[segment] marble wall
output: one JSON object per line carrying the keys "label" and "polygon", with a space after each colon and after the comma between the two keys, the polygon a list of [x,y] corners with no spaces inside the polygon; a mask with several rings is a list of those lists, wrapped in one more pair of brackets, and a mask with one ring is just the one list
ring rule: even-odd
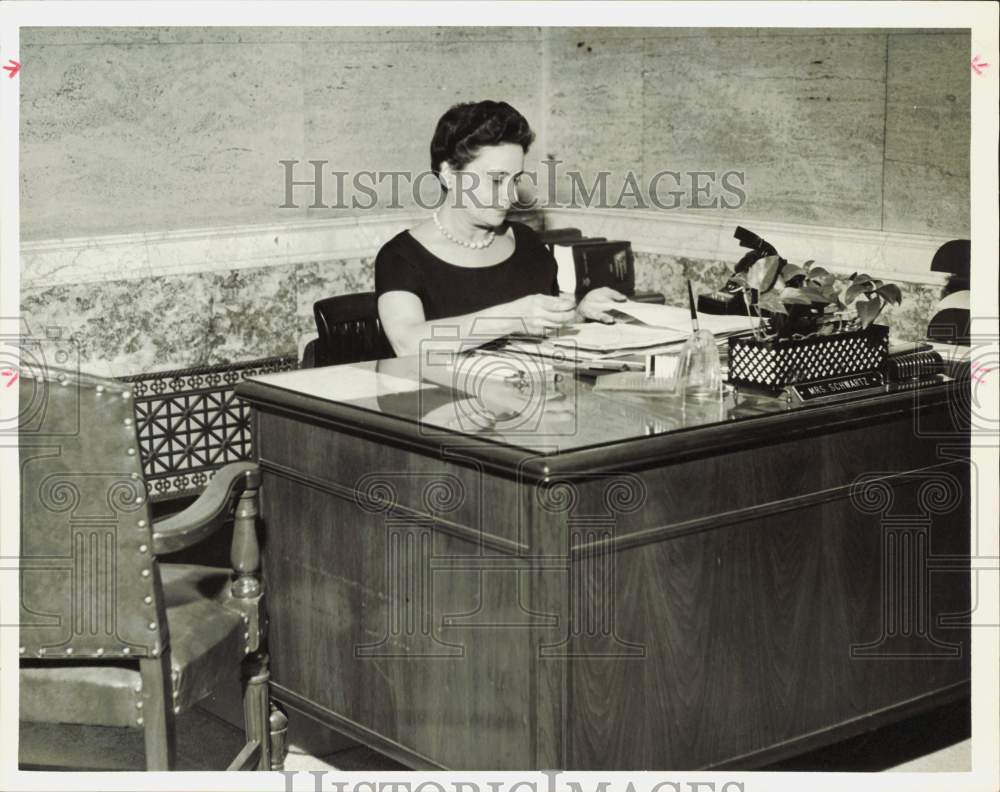
{"label": "marble wall", "polygon": [[[316,300],[332,295],[370,291],[373,287],[373,256],[350,257],[177,275],[155,275],[140,282],[124,280],[49,286],[39,284],[22,290],[22,313],[32,335],[65,340],[76,346],[82,368],[94,374],[116,376],[231,362],[275,355],[295,355],[303,338],[316,332],[311,307]],[[690,278],[699,294],[720,288],[727,279],[734,262],[640,251],[636,252],[637,289],[663,292],[669,305],[686,306],[685,281]],[[914,340],[922,338],[940,291],[937,285],[903,282],[903,305],[888,307],[881,320],[890,325],[893,340]]]}
{"label": "marble wall", "polygon": [[883,228],[912,233],[925,233],[938,230],[960,236],[969,236],[969,221],[970,57],[970,40],[967,34],[914,34],[888,36],[887,93],[883,184]]}
{"label": "marble wall", "polygon": [[[298,160],[294,179],[312,179],[310,160],[325,160],[327,171],[423,171],[429,169],[429,142],[440,113],[455,102],[492,98],[508,100],[536,124],[544,113],[538,76],[542,71],[541,31],[535,28],[22,28],[20,52],[26,66],[21,75],[21,233],[23,239],[67,238],[88,235],[289,221],[366,213],[364,209],[312,209],[313,188],[294,188],[294,208],[285,208],[285,160]],[[378,200],[368,215],[391,208],[391,178],[377,186]],[[336,185],[328,175],[323,191],[326,205],[338,203]],[[403,189],[397,206],[413,207],[412,191]],[[363,206],[370,200],[362,190],[351,192]],[[375,179],[363,176],[365,188]]]}
{"label": "marble wall", "polygon": [[[834,226],[920,233],[968,235],[969,33],[902,30],[611,28],[233,28],[23,28],[21,92],[22,238],[33,239],[320,218],[365,212],[360,208],[309,209],[312,188],[295,188],[296,208],[284,208],[284,160],[298,160],[295,178],[311,178],[307,160],[326,160],[329,171],[422,171],[428,167],[428,142],[441,110],[454,102],[485,97],[505,98],[525,113],[539,134],[527,166],[548,155],[562,161],[561,170],[579,169],[589,185],[599,169],[610,171],[615,185],[630,171],[647,180],[660,171],[745,171],[746,205],[733,215]],[[377,188],[376,212],[392,207],[388,177]],[[412,191],[403,189],[398,206],[413,207]],[[329,176],[323,193],[334,204],[337,192]],[[561,177],[556,194],[568,200],[568,177]]]}
{"label": "marble wall", "polygon": [[[783,222],[963,237],[969,234],[970,37],[967,32],[791,29],[772,30],[612,29],[554,29],[550,35],[549,116],[544,150],[566,169],[580,169],[588,186],[600,170],[612,171],[611,182],[622,183],[629,169],[647,183],[657,171],[744,171],[746,200],[743,208],[726,212],[735,219],[764,218]],[[559,198],[569,200],[568,185],[563,181]],[[673,188],[672,180],[660,182],[663,193]]]}
{"label": "marble wall", "polygon": [[22,314],[32,337],[58,338],[75,346],[83,370],[105,376],[118,376],[248,360],[262,357],[297,354],[300,337],[315,332],[312,303],[326,296],[372,290],[373,286],[373,257],[357,257],[169,276],[157,275],[140,281],[122,280],[50,286],[40,285],[22,289]]}
{"label": "marble wall", "polygon": [[302,54],[300,45],[279,41],[240,41],[210,42],[199,40],[197,28],[186,36],[155,29],[113,28],[21,28],[21,129],[21,236],[26,240],[295,219],[305,211],[279,210],[281,187],[278,159],[298,157],[303,151]]}
{"label": "marble wall", "polygon": [[[74,278],[52,281],[52,269],[22,269],[22,310],[33,331],[76,339],[87,368],[106,374],[125,374],[294,353],[298,336],[312,329],[311,304],[319,297],[371,289],[372,249],[322,251],[257,267],[256,257],[220,264],[206,252],[204,267],[188,262],[182,274],[158,270],[158,234],[207,229],[221,238],[251,230],[393,214],[388,182],[382,182],[373,210],[308,208],[310,190],[295,192],[299,207],[285,209],[282,160],[327,160],[329,170],[420,171],[428,166],[428,142],[441,109],[457,101],[489,97],[507,99],[526,114],[539,135],[527,167],[552,157],[589,178],[599,169],[648,177],[659,170],[746,170],[746,207],[726,214],[726,223],[760,217],[795,225],[955,237],[968,233],[969,36],[963,33],[896,31],[496,28],[21,28],[21,241],[52,253],[56,270],[65,262]],[[714,289],[723,266],[721,258],[662,254],[637,247],[639,280],[675,298],[683,276]],[[916,279],[906,284],[907,301],[898,313],[901,336],[919,335],[939,287]],[[78,251],[89,261],[121,234],[132,234],[127,245],[114,244],[122,271],[79,272]],[[394,217],[404,217],[414,202],[404,190]]]}

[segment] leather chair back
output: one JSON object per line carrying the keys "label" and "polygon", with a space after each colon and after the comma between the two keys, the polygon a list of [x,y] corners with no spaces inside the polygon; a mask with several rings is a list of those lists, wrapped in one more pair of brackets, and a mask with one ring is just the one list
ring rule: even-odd
{"label": "leather chair back", "polygon": [[146,657],[161,651],[168,643],[162,588],[153,553],[152,524],[134,423],[132,397],[127,384],[49,367],[43,373],[22,367],[20,382],[19,441],[20,445],[21,557],[20,644],[22,658],[109,659]]}
{"label": "leather chair back", "polygon": [[934,254],[931,265],[931,271],[947,273],[949,277],[941,293],[942,298],[935,308],[928,326],[927,338],[939,342],[963,345],[969,345],[971,329],[970,318],[970,282],[971,242],[967,239],[957,239],[944,243]]}
{"label": "leather chair back", "polygon": [[374,291],[327,298],[314,303],[314,314],[318,335],[314,356],[316,366],[344,364],[394,357],[393,351],[382,329],[377,310],[377,299]]}

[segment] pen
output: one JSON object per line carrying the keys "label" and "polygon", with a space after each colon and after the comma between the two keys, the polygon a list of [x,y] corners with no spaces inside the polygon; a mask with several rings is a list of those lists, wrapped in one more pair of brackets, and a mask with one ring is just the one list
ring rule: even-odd
{"label": "pen", "polygon": [[689,303],[693,329],[693,333],[697,333],[699,329],[698,321],[692,287],[690,279],[687,279],[687,287],[689,299]]}

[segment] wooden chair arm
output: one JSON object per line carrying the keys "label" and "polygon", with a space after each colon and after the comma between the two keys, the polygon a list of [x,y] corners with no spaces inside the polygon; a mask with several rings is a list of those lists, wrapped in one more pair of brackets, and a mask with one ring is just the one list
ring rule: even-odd
{"label": "wooden chair arm", "polygon": [[230,514],[234,501],[246,492],[255,495],[260,486],[261,475],[256,464],[247,462],[240,462],[227,465],[218,471],[198,499],[186,509],[166,519],[153,523],[153,548],[155,556],[184,549],[209,536],[225,523]]}

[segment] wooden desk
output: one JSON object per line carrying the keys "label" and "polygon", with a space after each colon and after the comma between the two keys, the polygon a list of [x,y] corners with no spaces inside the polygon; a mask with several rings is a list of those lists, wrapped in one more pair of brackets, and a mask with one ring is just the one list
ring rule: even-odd
{"label": "wooden desk", "polygon": [[[730,396],[722,407],[684,407],[675,400],[603,395],[572,379],[527,393],[499,379],[479,387],[406,359],[265,376],[239,385],[236,392],[254,405],[257,454],[264,472],[265,572],[269,594],[274,695],[412,767],[610,769],[753,768],[965,695],[969,689],[969,512],[968,399],[954,382],[862,399],[847,404],[794,409],[773,399]],[[482,428],[487,408],[499,418],[492,430]],[[422,390],[406,390],[406,380],[426,382]]]}

